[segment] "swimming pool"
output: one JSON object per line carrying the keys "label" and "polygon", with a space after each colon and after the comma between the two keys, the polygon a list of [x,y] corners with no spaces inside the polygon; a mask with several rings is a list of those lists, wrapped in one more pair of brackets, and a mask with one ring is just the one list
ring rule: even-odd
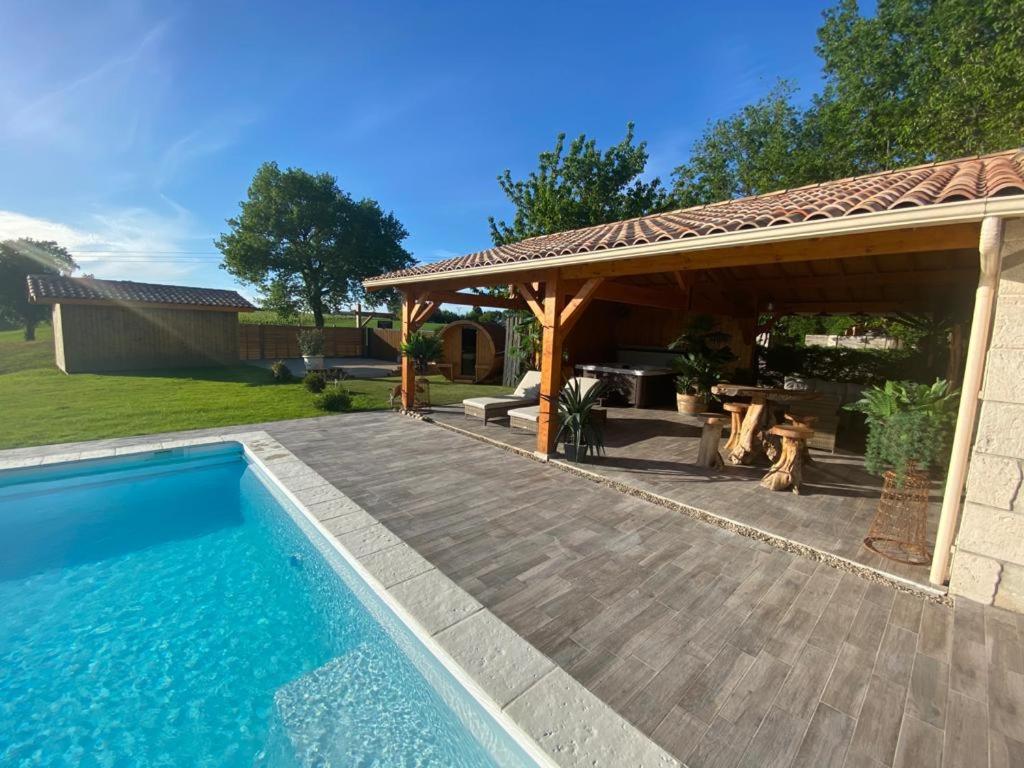
{"label": "swimming pool", "polygon": [[0,765],[265,766],[522,766],[537,764],[426,648],[307,519],[250,462],[237,442],[0,473]]}

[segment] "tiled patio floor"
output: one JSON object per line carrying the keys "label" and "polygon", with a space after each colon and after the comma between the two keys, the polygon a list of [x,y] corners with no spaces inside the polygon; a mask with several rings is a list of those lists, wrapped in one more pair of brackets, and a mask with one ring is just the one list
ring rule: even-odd
{"label": "tiled patio floor", "polygon": [[386,525],[609,704],[690,766],[1024,766],[1024,618],[962,600],[954,609],[865,580],[435,426],[379,412],[243,427],[264,429]]}
{"label": "tiled patio floor", "polygon": [[[834,453],[812,450],[814,465],[806,469],[801,494],[768,491],[758,485],[766,466],[728,466],[715,472],[694,466],[702,423],[694,417],[667,410],[608,408],[605,455],[588,462],[586,468],[607,478],[858,563],[922,585],[928,585],[928,566],[910,566],[885,559],[862,545],[879,499],[881,480],[865,472],[861,456],[841,450]],[[510,432],[506,419],[483,426],[479,420],[466,419],[460,408],[436,408],[431,419],[533,452],[536,437],[523,431]],[[933,542],[941,498],[936,493],[929,509],[928,541]]]}
{"label": "tiled patio floor", "polygon": [[434,426],[379,413],[269,428],[274,436],[370,512],[623,715],[690,766],[994,766],[1024,765],[1024,621],[1015,615],[961,601],[955,610],[830,568]]}

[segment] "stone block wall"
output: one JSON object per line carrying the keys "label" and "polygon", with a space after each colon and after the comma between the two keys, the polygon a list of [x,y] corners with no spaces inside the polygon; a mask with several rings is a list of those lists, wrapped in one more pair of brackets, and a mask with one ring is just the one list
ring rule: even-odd
{"label": "stone block wall", "polygon": [[1002,265],[990,345],[986,360],[980,412],[966,488],[966,496],[951,570],[950,591],[977,601],[1024,613],[1024,454],[1024,218],[1005,222],[1001,255]]}

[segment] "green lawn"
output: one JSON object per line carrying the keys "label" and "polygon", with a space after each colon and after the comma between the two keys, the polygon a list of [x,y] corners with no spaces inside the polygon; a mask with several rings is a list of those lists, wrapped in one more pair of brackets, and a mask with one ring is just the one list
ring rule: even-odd
{"label": "green lawn", "polygon": [[[278,420],[322,415],[301,383],[275,384],[266,369],[243,365],[225,368],[168,370],[133,374],[63,374],[54,366],[51,328],[41,325],[35,342],[23,342],[21,331],[0,331],[0,448],[6,448]],[[387,378],[345,382],[353,397],[353,411],[387,409],[389,391],[399,379]],[[467,397],[501,391],[501,386],[451,384],[438,377],[431,377],[431,393],[434,404],[455,404]]]}
{"label": "green lawn", "polygon": [[[303,314],[289,322],[282,321],[275,313],[267,310],[258,310],[253,312],[239,313],[239,319],[242,324],[283,325],[313,325],[313,316],[309,314]],[[355,327],[355,320],[353,316],[343,315],[326,315],[324,319],[325,327]],[[427,322],[422,325],[423,329],[432,331],[443,327],[444,323]],[[377,328],[380,318],[373,318],[367,323],[368,327]],[[399,328],[399,321],[392,321],[393,328]]]}

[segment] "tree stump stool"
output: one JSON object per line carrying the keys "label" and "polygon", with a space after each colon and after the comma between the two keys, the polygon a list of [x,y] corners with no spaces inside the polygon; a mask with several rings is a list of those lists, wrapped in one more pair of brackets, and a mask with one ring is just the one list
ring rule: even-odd
{"label": "tree stump stool", "polygon": [[725,425],[724,418],[716,416],[707,416],[703,424],[696,462],[698,466],[716,469],[725,465],[719,450],[720,439]]}
{"label": "tree stump stool", "polygon": [[775,491],[790,489],[799,495],[807,439],[813,436],[813,430],[806,427],[791,425],[776,425],[768,431],[781,439],[781,449],[778,457],[760,483],[762,487]]}
{"label": "tree stump stool", "polygon": [[732,456],[734,452],[739,446],[740,435],[744,417],[749,407],[748,403],[728,402],[723,404],[723,408],[731,417],[729,438],[724,447],[724,452],[726,456]]}
{"label": "tree stump stool", "polygon": [[[813,430],[816,423],[819,417],[811,415],[807,416],[789,412],[784,413],[785,418],[792,426],[804,427]],[[815,463],[809,452],[805,441],[803,448],[803,460],[805,465],[812,465]]]}

